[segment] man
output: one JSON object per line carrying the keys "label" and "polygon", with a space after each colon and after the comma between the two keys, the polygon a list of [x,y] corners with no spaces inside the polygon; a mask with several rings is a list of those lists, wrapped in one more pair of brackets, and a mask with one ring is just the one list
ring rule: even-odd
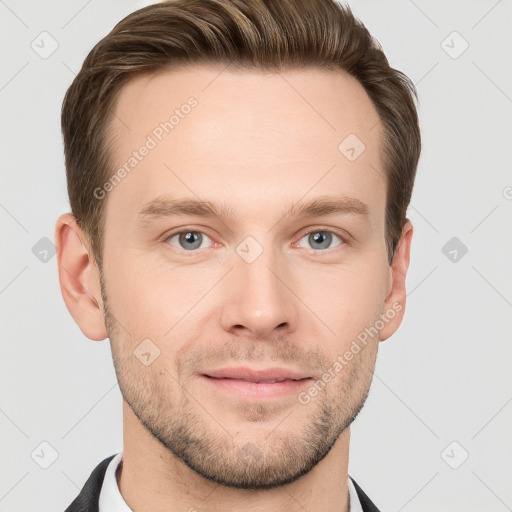
{"label": "man", "polygon": [[62,121],[71,212],[60,216],[56,228],[60,284],[67,307],[84,334],[92,340],[110,339],[115,370],[123,397],[123,452],[101,461],[68,511],[139,512],[148,511],[377,511],[376,507],[348,473],[350,427],[368,396],[379,344],[399,328],[405,309],[405,285],[413,228],[406,216],[420,153],[420,136],[412,82],[389,65],[380,47],[349,9],[329,0],[177,0],[145,7],[126,17],[91,51],[64,98]]}

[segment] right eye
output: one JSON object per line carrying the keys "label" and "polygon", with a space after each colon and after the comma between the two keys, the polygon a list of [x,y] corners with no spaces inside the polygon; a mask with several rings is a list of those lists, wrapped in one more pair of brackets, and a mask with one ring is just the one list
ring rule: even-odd
{"label": "right eye", "polygon": [[210,238],[205,234],[203,232],[191,230],[183,230],[170,235],[166,238],[166,242],[176,247],[176,245],[171,241],[175,238],[178,244],[177,248],[187,251],[194,251],[195,249],[204,248],[202,245],[205,240]]}

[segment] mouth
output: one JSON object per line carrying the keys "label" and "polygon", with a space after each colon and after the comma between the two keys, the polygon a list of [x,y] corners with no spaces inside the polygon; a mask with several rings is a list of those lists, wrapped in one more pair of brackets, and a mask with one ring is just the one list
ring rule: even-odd
{"label": "mouth", "polygon": [[250,399],[260,399],[277,398],[296,393],[304,386],[311,383],[313,379],[309,376],[293,370],[281,368],[274,368],[262,370],[238,367],[239,368],[226,368],[218,370],[213,370],[201,375],[202,379],[213,388],[220,392],[233,394],[241,398]]}

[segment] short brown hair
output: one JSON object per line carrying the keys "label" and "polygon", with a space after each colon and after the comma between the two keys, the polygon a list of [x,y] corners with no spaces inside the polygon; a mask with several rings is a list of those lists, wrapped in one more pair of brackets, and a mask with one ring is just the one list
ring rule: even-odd
{"label": "short brown hair", "polygon": [[105,202],[95,196],[94,191],[104,183],[114,171],[111,160],[109,127],[120,90],[133,77],[140,74],[157,72],[185,64],[219,64],[238,69],[261,69],[275,71],[298,68],[323,68],[344,70],[359,81],[374,104],[383,126],[381,146],[381,156],[387,180],[386,228],[385,238],[388,260],[391,265],[406,217],[421,149],[420,129],[414,100],[418,98],[415,86],[405,74],[390,67],[380,45],[370,34],[363,24],[353,16],[351,9],[332,0],[170,0],[142,8],[130,14],[121,21],[91,50],[65,96],[62,108],[62,123],[68,191],[72,212],[89,239],[96,259],[101,266]]}

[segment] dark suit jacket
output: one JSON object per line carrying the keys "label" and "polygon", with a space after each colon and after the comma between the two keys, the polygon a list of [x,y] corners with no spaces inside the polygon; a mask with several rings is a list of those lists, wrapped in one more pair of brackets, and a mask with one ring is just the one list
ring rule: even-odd
{"label": "dark suit jacket", "polygon": [[[112,455],[104,460],[95,468],[76,499],[72,502],[65,512],[99,512],[99,497],[106,470],[108,465],[115,455]],[[377,508],[352,478],[352,481],[356,490],[364,512],[380,512]]]}

